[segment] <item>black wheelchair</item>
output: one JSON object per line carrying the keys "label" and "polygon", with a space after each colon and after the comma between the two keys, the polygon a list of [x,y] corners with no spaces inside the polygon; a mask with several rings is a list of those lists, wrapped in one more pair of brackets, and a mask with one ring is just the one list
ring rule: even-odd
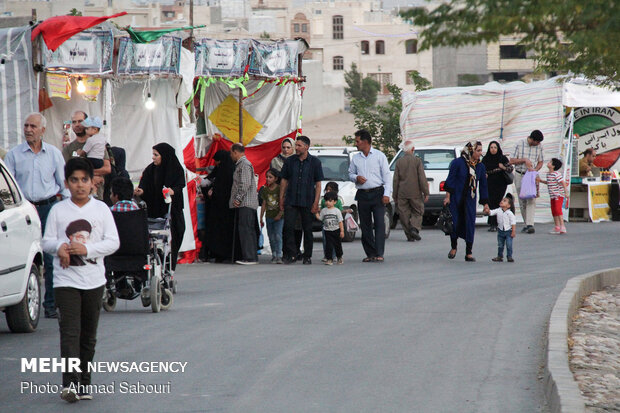
{"label": "black wheelchair", "polygon": [[170,228],[168,219],[148,219],[146,210],[140,209],[135,211],[123,212],[112,212],[118,231],[120,242],[120,247],[115,253],[105,258],[106,277],[107,281],[103,299],[103,307],[105,311],[114,311],[117,299],[132,300],[139,296],[144,307],[151,306],[152,311],[168,310],[172,305],[176,286],[171,269],[170,255]]}

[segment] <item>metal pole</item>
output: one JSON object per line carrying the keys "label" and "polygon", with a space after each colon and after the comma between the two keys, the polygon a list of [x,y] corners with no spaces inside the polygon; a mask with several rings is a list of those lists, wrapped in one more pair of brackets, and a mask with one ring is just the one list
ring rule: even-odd
{"label": "metal pole", "polygon": [[194,9],[194,1],[190,0],[189,5],[189,23],[192,28],[190,31],[190,42],[193,48],[193,45],[194,33],[193,29],[194,23],[193,15]]}
{"label": "metal pole", "polygon": [[239,143],[243,144],[243,96],[241,88],[239,88]]}

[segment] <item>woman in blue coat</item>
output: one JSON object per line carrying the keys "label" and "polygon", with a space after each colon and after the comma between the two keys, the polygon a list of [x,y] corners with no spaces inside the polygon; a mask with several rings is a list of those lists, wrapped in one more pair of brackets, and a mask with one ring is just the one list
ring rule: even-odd
{"label": "woman in blue coat", "polygon": [[482,153],[482,144],[478,141],[466,143],[459,158],[452,161],[449,168],[449,174],[444,186],[446,193],[444,204],[449,206],[453,219],[453,231],[451,235],[451,249],[447,257],[453,260],[457,251],[457,238],[463,238],[466,242],[466,250],[465,261],[476,261],[472,254],[472,249],[474,240],[476,213],[476,199],[478,190],[480,197],[479,203],[484,205],[485,212],[489,210],[486,171],[484,164],[480,161]]}

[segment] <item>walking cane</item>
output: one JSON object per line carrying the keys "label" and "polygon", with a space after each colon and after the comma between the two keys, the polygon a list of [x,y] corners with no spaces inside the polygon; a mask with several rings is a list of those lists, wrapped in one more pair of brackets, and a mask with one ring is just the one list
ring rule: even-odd
{"label": "walking cane", "polygon": [[236,236],[237,225],[238,213],[238,208],[235,208],[233,224],[233,230],[232,249],[231,264],[234,264],[235,262],[234,258],[235,254]]}

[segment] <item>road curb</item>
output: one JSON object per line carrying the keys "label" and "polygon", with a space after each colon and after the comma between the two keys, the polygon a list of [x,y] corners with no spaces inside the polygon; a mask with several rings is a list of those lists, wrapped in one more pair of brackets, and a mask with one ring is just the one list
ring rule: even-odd
{"label": "road curb", "polygon": [[545,394],[552,413],[580,413],[585,412],[586,405],[572,373],[569,368],[568,351],[568,337],[571,326],[571,321],[578,311],[583,297],[595,291],[601,291],[604,287],[620,283],[620,268],[611,268],[581,275],[568,280],[565,287],[558,297],[551,313],[549,324],[544,380]]}

